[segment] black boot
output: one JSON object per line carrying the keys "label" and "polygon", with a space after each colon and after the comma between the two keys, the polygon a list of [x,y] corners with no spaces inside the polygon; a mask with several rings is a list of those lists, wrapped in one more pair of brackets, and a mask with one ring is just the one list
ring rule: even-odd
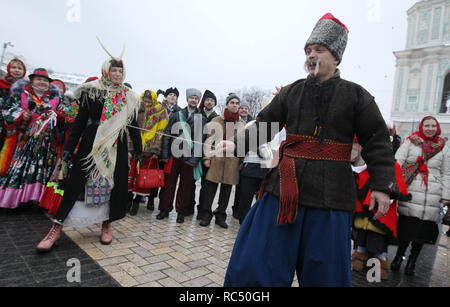
{"label": "black boot", "polygon": [[203,213],[201,218],[200,225],[201,227],[205,227],[209,226],[211,221],[212,217],[211,215],[207,213]]}
{"label": "black boot", "polygon": [[152,211],[154,210],[154,198],[153,198],[149,196],[148,198],[147,205],[147,210]]}
{"label": "black boot", "polygon": [[226,222],[226,216],[225,216],[218,214],[215,217],[215,224],[221,227],[222,228],[227,229],[228,227],[227,223]]}
{"label": "black boot", "polygon": [[180,224],[184,223],[184,217],[186,216],[182,215],[184,214],[178,213],[176,222]]}
{"label": "black boot", "polygon": [[128,192],[128,199],[127,208],[127,212],[130,212],[133,202],[133,194],[132,192]]}
{"label": "black boot", "polygon": [[156,219],[158,220],[162,220],[168,217],[169,217],[169,212],[163,211],[162,211],[157,215]]}
{"label": "black boot", "polygon": [[405,270],[405,275],[410,276],[414,276],[415,274],[415,268],[416,262],[421,251],[423,246],[422,244],[417,244],[413,243],[410,256],[409,256],[407,264]]}
{"label": "black boot", "polygon": [[391,271],[396,272],[398,272],[400,269],[402,262],[403,262],[405,253],[409,245],[409,242],[402,242],[402,240],[399,244],[396,255],[394,259],[391,264]]}
{"label": "black boot", "polygon": [[133,200],[131,209],[130,210],[130,215],[132,216],[136,216],[138,212],[140,204],[141,198],[141,196],[135,196],[137,197]]}

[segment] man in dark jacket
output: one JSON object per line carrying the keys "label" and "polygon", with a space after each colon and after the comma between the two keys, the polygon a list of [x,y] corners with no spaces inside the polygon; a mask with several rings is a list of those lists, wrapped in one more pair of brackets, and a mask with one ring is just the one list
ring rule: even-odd
{"label": "man in dark jacket", "polygon": [[188,214],[191,197],[192,186],[194,181],[194,170],[198,167],[202,157],[202,144],[206,138],[203,132],[204,127],[206,123],[206,119],[197,108],[201,96],[201,92],[195,89],[187,89],[186,94],[188,105],[186,108],[176,113],[172,116],[166,129],[162,147],[162,161],[171,165],[171,173],[166,175],[165,182],[165,186],[160,193],[159,215],[156,218],[160,220],[166,218],[173,209],[173,205],[178,177],[180,177],[180,181],[176,199],[177,223],[184,223],[184,217]]}
{"label": "man in dark jacket", "polygon": [[280,148],[280,162],[267,176],[260,192],[260,201],[252,207],[240,229],[225,278],[225,286],[291,286],[296,270],[300,286],[351,286],[351,216],[356,207],[355,182],[350,164],[351,149],[355,133],[363,148],[362,155],[367,164],[372,182],[371,209],[378,208],[374,220],[385,214],[389,208],[389,194],[395,179],[395,166],[388,130],[373,96],[357,84],[341,79],[338,68],[347,44],[348,31],[344,24],[329,13],[318,22],[305,46],[306,60],[305,67],[310,76],[283,88],[270,104],[258,115],[256,124],[248,128],[235,139],[235,144],[245,144],[245,150],[226,141],[218,145],[218,150],[240,152],[239,157],[249,150],[256,151],[258,144],[252,144],[249,137],[258,138],[264,131],[270,140],[275,132],[286,125],[287,139]]}
{"label": "man in dark jacket", "polygon": [[[214,110],[217,104],[217,99],[214,93],[208,90],[206,90],[204,94],[201,102],[199,106],[200,112],[205,116],[206,120],[206,125],[213,119],[218,116],[219,116]],[[202,167],[201,188],[199,198],[199,204],[197,207],[198,214],[197,215],[197,219],[200,219],[202,215],[201,209],[205,191],[205,185],[206,175],[208,170],[202,162]],[[192,188],[190,208],[189,209],[188,215],[194,214],[196,201],[196,180],[195,180]]]}

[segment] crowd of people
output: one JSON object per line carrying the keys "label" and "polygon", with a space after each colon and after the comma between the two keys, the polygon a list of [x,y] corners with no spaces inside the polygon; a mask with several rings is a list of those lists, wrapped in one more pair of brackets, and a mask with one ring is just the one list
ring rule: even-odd
{"label": "crowd of people", "polygon": [[[6,77],[0,80],[0,147],[0,208],[16,209],[20,204],[38,205],[53,214],[54,222],[48,234],[37,246],[38,252],[50,252],[64,227],[84,227],[101,223],[101,244],[108,245],[113,241],[112,223],[125,217],[137,215],[145,198],[147,210],[155,210],[155,199],[159,198],[157,220],[165,220],[174,209],[177,214],[176,222],[181,223],[196,211],[200,227],[208,227],[212,220],[221,228],[227,228],[227,211],[233,186],[236,190],[232,211],[241,226],[226,275],[225,286],[291,286],[295,270],[302,285],[345,286],[350,284],[351,270],[364,271],[371,256],[381,261],[381,279],[387,279],[389,264],[387,252],[388,245],[399,244],[397,255],[390,265],[391,271],[398,271],[411,241],[412,247],[404,273],[414,275],[416,261],[424,244],[435,244],[442,210],[450,201],[450,155],[436,118],[428,116],[423,119],[417,132],[408,137],[401,145],[394,128],[386,125],[372,96],[360,86],[340,78],[339,66],[346,47],[348,31],[344,24],[328,13],[317,24],[305,47],[308,77],[283,88],[273,97],[264,101],[262,110],[254,120],[249,114],[249,106],[234,93],[227,95],[224,113],[216,114],[217,98],[213,92],[191,88],[186,90],[187,106],[183,109],[178,106],[179,89],[172,87],[164,91],[145,90],[139,97],[126,82],[126,70],[123,58],[110,56],[101,67],[101,78],[90,78],[69,95],[63,81],[52,79],[43,67],[26,76],[26,67],[20,59],[14,59],[8,64]],[[251,135],[259,135],[266,129],[269,140],[251,142]],[[245,156],[236,155],[236,144],[245,144]],[[147,170],[158,171],[150,179],[142,175]],[[275,123],[280,126],[275,136],[272,127]],[[202,187],[196,196],[197,180]],[[217,209],[214,201],[219,190]],[[351,256],[351,237],[354,243]],[[255,195],[258,201],[252,206]]]}
{"label": "crowd of people", "polygon": [[[50,251],[58,239],[63,226],[83,227],[102,222],[102,243],[110,244],[112,240],[111,222],[123,218],[126,214],[137,215],[142,201],[146,198],[148,210],[155,210],[155,198],[159,197],[159,220],[167,218],[175,206],[178,223],[183,223],[185,217],[194,214],[196,205],[196,181],[201,180],[202,187],[197,208],[200,226],[208,226],[214,214],[219,227],[228,228],[226,214],[232,187],[239,184],[240,171],[243,166],[239,158],[216,157],[213,150],[214,142],[207,143],[207,139],[215,140],[219,133],[225,138],[231,139],[254,119],[249,114],[249,107],[235,93],[228,96],[224,113],[219,115],[214,110],[217,105],[217,96],[207,89],[203,94],[197,89],[187,89],[187,107],[183,109],[178,106],[179,90],[173,87],[166,90],[147,90],[139,97],[133,92],[131,84],[125,83],[125,68],[122,59],[112,58],[103,64],[101,78],[92,77],[66,96],[66,86],[62,80],[52,80],[46,69],[40,68],[27,76],[26,67],[20,59],[14,59],[9,63],[6,77],[2,79],[1,114],[1,147],[0,208],[16,209],[20,204],[29,205],[38,204],[54,216],[54,224],[49,234],[38,246],[40,252]],[[164,184],[153,188],[144,187],[137,182],[140,172],[144,167],[164,170]],[[254,185],[248,194],[246,189],[236,197],[232,216],[244,220],[258,185]],[[214,197],[219,183],[221,184],[219,207],[213,212]],[[221,129],[211,129],[211,134],[206,133],[206,126],[210,122],[221,125]],[[247,210],[239,210],[240,197],[245,198]],[[181,155],[174,149],[178,140]],[[190,149],[186,152],[182,146],[187,144]]]}

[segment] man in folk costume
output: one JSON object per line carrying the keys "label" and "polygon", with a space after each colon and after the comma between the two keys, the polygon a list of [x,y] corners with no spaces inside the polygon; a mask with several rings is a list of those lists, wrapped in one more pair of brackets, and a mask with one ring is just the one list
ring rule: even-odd
{"label": "man in folk costume", "polygon": [[361,148],[355,137],[351,158],[353,171],[355,175],[357,190],[357,207],[353,215],[353,230],[352,235],[354,243],[354,252],[352,258],[352,268],[354,271],[361,272],[367,267],[367,261],[371,258],[377,258],[381,266],[380,278],[384,281],[388,279],[389,260],[387,256],[388,245],[397,244],[397,208],[398,200],[406,201],[411,199],[411,195],[409,194],[405,183],[403,179],[401,166],[396,162],[396,182],[393,190],[391,194],[391,204],[388,212],[377,220],[373,220],[373,216],[377,213],[377,209],[369,210],[371,197],[370,180],[370,176],[365,163],[361,156]]}
{"label": "man in folk costume", "polygon": [[177,186],[178,177],[180,181],[178,188],[175,207],[177,213],[177,223],[184,223],[184,218],[188,213],[191,200],[191,194],[193,182],[201,177],[201,172],[198,172],[202,155],[202,144],[205,140],[203,129],[206,123],[206,119],[197,108],[202,95],[200,91],[196,89],[187,89],[186,94],[188,105],[185,109],[175,113],[171,118],[167,127],[163,138],[163,142],[161,160],[166,164],[166,168],[170,169],[170,173],[165,175],[165,185],[160,194],[159,213],[156,219],[161,220],[167,218],[174,207],[173,203]]}
{"label": "man in folk costume", "polygon": [[[148,90],[141,95],[141,100],[143,104],[143,112],[138,121],[140,129],[144,129],[141,132],[143,156],[140,167],[142,168],[153,163],[154,168],[159,162],[159,156],[161,155],[162,141],[164,131],[168,124],[167,117],[167,112],[157,100],[157,95],[154,91]],[[157,197],[158,188],[154,189],[145,189],[138,187],[136,180],[137,162],[135,159],[131,164],[130,177],[132,177],[132,183],[129,189],[135,196],[130,211],[131,216],[137,215],[142,198],[148,196],[147,208],[150,210],[154,207],[154,198]]]}
{"label": "man in folk costume", "polygon": [[[355,133],[363,147],[362,155],[367,164],[371,179],[371,210],[378,202],[378,211],[373,219],[378,219],[389,210],[389,196],[395,176],[395,166],[388,131],[380,111],[373,97],[359,85],[340,78],[340,72],[337,67],[341,61],[348,40],[348,31],[344,24],[330,14],[326,14],[318,22],[305,46],[307,60],[305,64],[309,76],[283,88],[270,105],[259,113],[256,124],[249,127],[232,142],[222,142],[217,149],[243,154],[249,150],[256,151],[261,142],[257,136],[257,142],[250,142],[250,138],[265,132],[269,140],[286,124],[287,138],[280,148],[280,162],[267,176],[260,191],[260,199],[249,212],[239,232],[225,278],[225,286],[291,286],[296,270],[300,286],[351,286],[351,230],[352,214],[356,206],[356,188],[350,161],[353,140]],[[244,150],[234,144],[246,144]]]}
{"label": "man in folk costume", "polygon": [[[136,94],[123,85],[126,73],[122,57],[116,58],[109,53],[110,57],[102,66],[102,75],[101,79],[86,83],[77,88],[74,95],[80,102],[79,112],[62,155],[62,160],[69,161],[79,141],[78,151],[74,158],[74,164],[66,181],[64,195],[55,217],[53,225],[46,237],[37,245],[38,252],[47,252],[51,250],[55,242],[59,239],[63,226],[76,227],[84,227],[103,222],[100,242],[106,246],[112,243],[112,232],[111,223],[125,217],[127,208],[127,184],[128,166],[127,133],[130,133],[135,149],[136,155],[140,155],[142,151],[142,145],[139,131],[128,126],[137,127],[137,119],[139,107],[139,100]],[[92,190],[95,183],[97,188],[101,187],[102,194],[99,202],[88,193]],[[89,182],[93,183],[90,188]]]}

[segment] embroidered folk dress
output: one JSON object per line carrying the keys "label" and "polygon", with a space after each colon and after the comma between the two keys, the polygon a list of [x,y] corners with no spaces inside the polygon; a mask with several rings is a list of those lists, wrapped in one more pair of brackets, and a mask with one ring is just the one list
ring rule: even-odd
{"label": "embroidered folk dress", "polygon": [[[137,127],[138,101],[137,96],[127,89],[109,96],[107,89],[111,88],[108,73],[110,64],[108,60],[102,67],[102,79],[83,85],[76,91],[75,95],[80,101],[79,112],[64,150],[73,153],[78,144],[78,150],[75,156],[72,169],[65,183],[64,195],[55,217],[55,222],[69,227],[83,227],[89,224],[105,221],[113,222],[121,219],[126,216],[128,194],[127,188],[129,167],[128,162],[127,134],[129,134],[136,152],[141,153],[142,149],[140,133],[137,129],[127,127],[127,125]],[[89,178],[98,177],[108,179],[111,183],[110,200],[108,205],[99,207],[97,212],[94,207],[85,208],[85,188]],[[96,146],[98,137],[112,128],[119,128],[122,132],[110,138],[108,146],[103,149]],[[126,117],[127,121],[115,126],[108,125],[108,120],[122,113]],[[99,162],[106,170],[111,172],[112,180],[101,174],[93,174],[93,170],[98,169]],[[115,160],[109,160],[111,153],[115,154]],[[102,160],[93,163],[93,160],[98,158]],[[87,209],[92,209],[91,214]]]}
{"label": "embroidered folk dress", "polygon": [[[7,138],[1,156],[2,169],[8,169],[0,179],[0,208],[16,209],[20,204],[32,201],[39,202],[45,187],[51,176],[56,163],[58,154],[61,150],[61,145],[57,133],[58,129],[57,125],[63,124],[64,112],[59,110],[59,97],[55,92],[53,88],[41,97],[37,96],[29,86],[25,85],[12,95],[3,111],[3,115],[7,129]],[[26,123],[23,119],[24,113],[30,109],[34,112],[30,120]]]}

